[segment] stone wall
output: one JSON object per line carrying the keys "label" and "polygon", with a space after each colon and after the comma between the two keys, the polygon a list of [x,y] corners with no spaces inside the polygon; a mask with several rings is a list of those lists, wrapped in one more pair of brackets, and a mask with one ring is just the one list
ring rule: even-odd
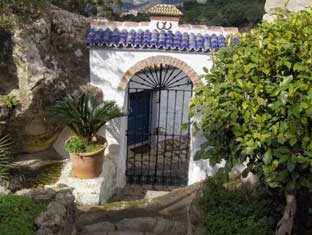
{"label": "stone wall", "polygon": [[64,190],[55,194],[53,201],[49,203],[47,211],[43,212],[36,220],[35,222],[39,229],[36,235],[72,235],[76,234],[76,208],[74,202],[74,198],[72,194],[71,190]]}
{"label": "stone wall", "polygon": [[290,11],[296,11],[305,9],[311,6],[312,6],[312,0],[267,0],[265,5],[265,9],[266,13],[264,16],[264,20],[271,21],[273,21],[275,17],[274,14],[275,9],[278,8],[286,9]]}

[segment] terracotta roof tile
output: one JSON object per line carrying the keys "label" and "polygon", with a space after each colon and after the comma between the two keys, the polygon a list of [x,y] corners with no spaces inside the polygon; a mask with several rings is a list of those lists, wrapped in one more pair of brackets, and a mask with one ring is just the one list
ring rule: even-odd
{"label": "terracotta roof tile", "polygon": [[180,10],[175,7],[177,6],[171,5],[163,4],[160,4],[156,5],[150,9],[149,8],[148,12],[150,15],[163,16],[182,16],[183,14]]}

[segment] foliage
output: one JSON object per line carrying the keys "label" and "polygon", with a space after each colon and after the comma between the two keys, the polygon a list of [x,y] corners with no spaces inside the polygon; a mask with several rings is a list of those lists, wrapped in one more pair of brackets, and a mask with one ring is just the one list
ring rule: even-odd
{"label": "foliage", "polygon": [[66,142],[64,147],[65,147],[66,150],[71,153],[89,153],[94,152],[102,148],[104,144],[90,143],[87,145],[85,145],[83,141],[79,138],[77,137],[73,137]]}
{"label": "foliage", "polygon": [[222,49],[214,59],[214,64],[211,70],[204,76],[205,82],[197,88],[195,97],[192,101],[192,116],[198,111],[202,116],[201,120],[194,124],[197,130],[202,129],[207,141],[198,153],[197,158],[210,159],[210,163],[214,165],[223,159],[227,160],[226,167],[227,172],[237,163],[248,162],[247,169],[242,173],[245,177],[250,171],[261,177],[270,187],[282,189],[292,193],[303,187],[310,188],[312,180],[312,67],[311,57],[312,49],[312,10],[289,14],[284,18],[282,14],[274,24],[265,22],[256,29],[242,36],[239,45],[228,49]]}
{"label": "foliage", "polygon": [[80,1],[74,0],[65,1],[61,0],[51,0],[52,3],[66,10],[80,14],[86,16],[102,16],[110,19],[114,17],[115,17],[115,15],[113,11],[113,8],[118,8],[121,4],[122,0],[78,0]]}
{"label": "foliage", "polygon": [[206,234],[213,235],[248,235],[252,234],[257,235],[267,235],[274,234],[275,223],[274,218],[278,212],[273,206],[273,197],[270,197],[263,192],[263,189],[252,191],[246,187],[239,189],[229,190],[224,187],[225,180],[219,175],[212,177],[210,177],[206,180],[203,192],[203,197],[199,200],[199,205],[202,210],[202,221],[206,230]]}
{"label": "foliage", "polygon": [[28,22],[33,18],[37,17],[42,14],[42,13],[45,9],[47,6],[47,0],[0,0],[0,28],[7,29],[5,30],[10,30],[17,26],[17,25],[22,24],[26,22]]}
{"label": "foliage", "polygon": [[264,6],[265,0],[207,0],[207,2],[203,4],[199,4],[196,0],[185,2],[182,10],[184,14],[184,16],[182,20],[186,23],[193,23],[211,25],[229,26],[244,27],[249,27],[254,26],[260,22],[264,13]]}
{"label": "foliage", "polygon": [[11,147],[12,143],[11,139],[7,136],[0,138],[0,181],[5,180],[6,180],[9,173],[10,168],[12,167],[11,164],[10,157],[11,159]]}
{"label": "foliage", "polygon": [[72,138],[66,142],[64,146],[67,151],[71,153],[81,153],[85,152],[85,147],[84,143],[80,138],[76,137]]}
{"label": "foliage", "polygon": [[86,152],[88,152],[88,153],[97,151],[103,147],[103,145],[101,144],[92,143],[87,146],[86,147]]}
{"label": "foliage", "polygon": [[64,166],[63,161],[57,160],[44,160],[46,161],[41,161],[30,166],[23,166],[19,167],[15,166],[9,171],[10,175],[10,180],[16,181],[20,182],[17,184],[13,184],[13,188],[9,187],[11,191],[16,191],[25,188],[32,188],[41,187],[45,185],[51,185],[57,182],[61,174],[62,170]]}
{"label": "foliage", "polygon": [[120,17],[117,17],[116,20],[123,21],[133,21],[135,22],[148,21],[150,20],[148,15],[145,13],[138,13],[136,16],[132,14],[125,15]]}
{"label": "foliage", "polygon": [[60,126],[66,126],[72,129],[75,133],[84,143],[85,147],[92,143],[92,138],[96,136],[97,132],[109,121],[115,118],[120,117],[123,115],[117,106],[115,102],[111,101],[104,101],[100,104],[96,101],[96,97],[84,94],[78,98],[70,96],[66,97],[62,100],[57,102],[54,106],[49,109],[50,113],[51,121]]}
{"label": "foliage", "polygon": [[14,109],[17,105],[17,101],[15,97],[14,96],[6,95],[8,96],[4,96],[3,99],[5,105],[10,109]]}
{"label": "foliage", "polygon": [[6,196],[0,196],[0,231],[1,235],[30,235],[36,233],[36,229],[34,225],[34,220],[41,212],[45,210],[47,206],[47,202],[43,201],[35,201],[31,198],[12,195]]}

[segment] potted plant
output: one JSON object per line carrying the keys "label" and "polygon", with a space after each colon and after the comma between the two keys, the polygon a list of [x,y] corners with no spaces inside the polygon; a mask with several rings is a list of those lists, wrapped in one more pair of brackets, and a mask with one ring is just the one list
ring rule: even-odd
{"label": "potted plant", "polygon": [[103,164],[104,152],[107,146],[107,142],[105,138],[97,135],[98,131],[110,120],[122,116],[122,113],[114,101],[105,101],[98,103],[95,96],[91,96],[84,93],[80,98],[69,96],[60,101],[57,101],[55,105],[49,109],[49,114],[51,118],[52,122],[60,126],[68,126],[75,134],[75,136],[69,138],[65,143],[64,147],[69,152],[72,163],[72,176],[83,179],[96,178],[101,174]]}

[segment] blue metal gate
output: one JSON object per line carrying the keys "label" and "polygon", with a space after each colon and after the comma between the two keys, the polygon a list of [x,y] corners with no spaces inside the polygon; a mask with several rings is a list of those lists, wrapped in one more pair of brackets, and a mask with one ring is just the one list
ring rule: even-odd
{"label": "blue metal gate", "polygon": [[131,145],[147,141],[150,134],[149,132],[150,130],[150,121],[149,123],[150,117],[149,119],[150,111],[150,92],[146,92],[142,91],[144,92],[129,93],[129,103],[128,126],[128,145]]}

